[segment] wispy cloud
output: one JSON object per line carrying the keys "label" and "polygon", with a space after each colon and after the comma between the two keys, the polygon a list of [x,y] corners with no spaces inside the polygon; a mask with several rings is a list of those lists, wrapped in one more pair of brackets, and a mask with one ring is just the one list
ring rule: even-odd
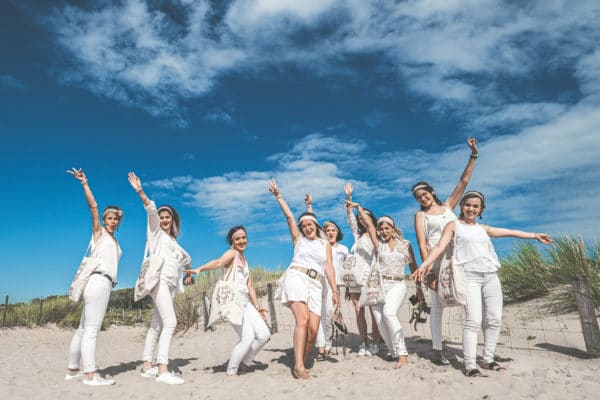
{"label": "wispy cloud", "polygon": [[0,90],[3,89],[12,89],[21,90],[25,89],[25,87],[24,83],[12,76],[8,75],[0,75]]}

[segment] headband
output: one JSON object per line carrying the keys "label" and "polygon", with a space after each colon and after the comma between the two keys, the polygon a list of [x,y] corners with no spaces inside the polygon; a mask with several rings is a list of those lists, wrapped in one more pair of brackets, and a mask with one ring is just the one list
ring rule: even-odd
{"label": "headband", "polygon": [[172,232],[174,237],[177,237],[179,233],[177,225],[175,222],[174,217],[174,213],[172,207],[166,205],[162,205],[164,206],[159,207],[157,211],[158,215],[161,212],[165,211],[169,213],[173,220],[171,224]]}
{"label": "headband", "polygon": [[393,227],[395,228],[395,224],[393,220],[389,217],[385,216],[381,216],[377,221],[377,223],[378,225],[385,222],[386,223],[387,223]]}
{"label": "headband", "polygon": [[299,222],[300,225],[302,221],[307,220],[313,221],[317,226],[319,225],[317,220],[316,219],[316,218],[311,215],[304,215],[300,217],[298,222]]}
{"label": "headband", "polygon": [[103,219],[108,213],[114,213],[120,218],[122,218],[123,214],[123,210],[111,207],[110,207],[105,210],[104,211],[102,215]]}
{"label": "headband", "polygon": [[164,205],[166,206],[162,206],[156,211],[159,213],[163,211],[166,211],[173,216],[173,209],[172,211],[171,207]]}
{"label": "headband", "polygon": [[426,189],[430,187],[428,184],[421,184],[419,185],[418,185],[412,189],[413,194],[418,190],[422,189]]}
{"label": "headband", "polygon": [[483,201],[485,201],[484,195],[481,193],[477,191],[467,191],[463,196],[462,202],[463,201],[468,197],[466,196],[472,197],[474,196],[479,198]]}

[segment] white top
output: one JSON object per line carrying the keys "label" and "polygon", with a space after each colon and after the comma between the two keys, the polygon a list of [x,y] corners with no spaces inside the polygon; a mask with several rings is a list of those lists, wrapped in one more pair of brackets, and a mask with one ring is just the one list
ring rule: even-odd
{"label": "white top", "polygon": [[359,234],[358,229],[358,223],[356,217],[353,212],[348,212],[348,222],[355,240],[352,250],[356,257],[356,263],[364,270],[366,275],[369,273],[375,252],[373,244],[369,236],[366,232],[363,234]]}
{"label": "white top", "polygon": [[104,273],[108,275],[112,278],[113,282],[117,282],[118,264],[122,254],[122,252],[118,243],[112,235],[110,235],[102,226],[102,231],[100,236],[97,241],[94,241],[92,236],[92,245],[90,252],[102,260],[101,265],[95,270]]}
{"label": "white top", "polygon": [[477,224],[473,225],[467,225],[457,221],[455,224],[455,257],[458,262],[463,265],[465,271],[470,272],[496,272],[500,265],[499,261],[492,244],[489,236],[482,225]]}
{"label": "white top", "polygon": [[333,264],[335,270],[336,276],[340,273],[343,263],[347,256],[349,252],[348,248],[344,245],[336,242],[336,246],[332,246],[332,250]]}
{"label": "white top", "polygon": [[379,251],[378,263],[380,274],[397,278],[404,278],[406,265],[413,261],[410,254],[410,242],[407,240],[400,240],[396,239],[394,249],[390,249],[388,242],[380,240],[378,247]]}
{"label": "white top", "polygon": [[327,242],[323,239],[318,238],[314,240],[307,239],[306,237],[302,236],[295,245],[293,258],[290,265],[300,266],[316,270],[320,275],[324,275],[324,272],[326,260],[326,254]]}
{"label": "white top", "polygon": [[457,216],[448,207],[444,207],[444,213],[439,215],[429,215],[424,212],[422,212],[424,223],[424,232],[427,245],[428,249],[430,249],[436,245],[440,239],[444,228],[448,222],[455,221],[457,220]]}
{"label": "white top", "polygon": [[[239,252],[235,251],[235,256],[231,266],[235,268],[235,270],[231,272],[234,276],[233,277],[234,283],[238,291],[246,294],[249,293],[248,288],[248,281],[250,278],[250,273],[247,260]],[[226,270],[226,275],[228,271]]]}
{"label": "white top", "polygon": [[151,200],[149,205],[145,207],[148,216],[147,235],[149,246],[151,252],[160,256],[164,259],[164,263],[161,272],[160,280],[172,287],[176,287],[180,293],[184,291],[183,280],[183,270],[191,267],[191,259],[188,253],[178,244],[177,240],[166,233],[160,227],[160,220],[156,206]]}

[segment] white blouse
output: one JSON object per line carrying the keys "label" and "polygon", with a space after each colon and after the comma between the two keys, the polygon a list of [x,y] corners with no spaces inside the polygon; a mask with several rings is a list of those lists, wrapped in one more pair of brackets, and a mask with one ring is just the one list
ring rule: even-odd
{"label": "white blouse", "polygon": [[456,242],[455,255],[458,262],[462,264],[465,272],[478,272],[482,273],[491,272],[496,272],[500,266],[499,261],[488,234],[482,226],[478,224],[472,225],[467,225],[457,221],[455,224],[455,238]]}
{"label": "white blouse", "polygon": [[122,253],[121,249],[115,238],[106,231],[104,227],[102,227],[102,232],[98,240],[94,241],[92,236],[92,245],[90,252],[102,260],[101,265],[95,270],[104,273],[110,276],[113,280],[113,282],[117,282],[118,266]]}
{"label": "white blouse", "polygon": [[411,263],[413,260],[410,253],[410,242],[407,240],[400,240],[396,239],[394,249],[390,249],[388,242],[380,240],[378,248],[379,252],[378,257],[378,264],[380,272],[383,275],[390,276],[396,278],[404,278],[406,265]]}

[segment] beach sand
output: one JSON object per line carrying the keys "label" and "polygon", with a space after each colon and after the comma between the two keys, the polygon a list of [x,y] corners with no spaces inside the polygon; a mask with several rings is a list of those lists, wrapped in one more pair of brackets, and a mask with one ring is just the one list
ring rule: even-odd
{"label": "beach sand", "polygon": [[[505,308],[503,331],[496,356],[507,371],[501,372],[486,371],[488,378],[466,378],[462,373],[461,312],[457,307],[446,313],[444,323],[445,348],[452,361],[452,366],[440,367],[431,363],[429,332],[428,324],[418,326],[416,331],[406,321],[403,325],[409,352],[410,365],[393,370],[394,363],[377,356],[359,358],[351,347],[345,357],[338,346],[339,355],[314,363],[309,381],[297,381],[291,376],[293,316],[287,308],[278,306],[277,313],[280,333],[274,334],[256,360],[265,363],[253,372],[236,377],[227,377],[224,372],[231,348],[237,341],[237,336],[229,326],[220,326],[213,332],[191,329],[185,335],[176,335],[171,348],[171,367],[185,379],[185,384],[174,387],[140,377],[141,357],[146,330],[145,326],[131,327],[113,326],[98,335],[97,363],[101,373],[114,377],[118,383],[111,387],[88,387],[77,381],[65,382],[67,348],[75,329],[53,327],[0,329],[0,399],[169,399],[280,399],[372,398],[459,399],[598,399],[600,395],[600,360],[585,358],[581,328],[576,315],[540,316],[538,301]],[[352,331],[357,332],[349,303],[344,301],[343,311]],[[346,338],[346,343],[353,346],[358,345],[358,337],[354,334]],[[409,316],[409,307],[406,303],[400,316]]]}

